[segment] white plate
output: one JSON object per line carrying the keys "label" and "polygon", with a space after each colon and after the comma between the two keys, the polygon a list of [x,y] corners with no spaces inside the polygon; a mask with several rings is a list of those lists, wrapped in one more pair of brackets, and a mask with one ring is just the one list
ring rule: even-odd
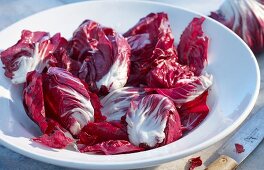
{"label": "white plate", "polygon": [[[188,135],[173,143],[153,150],[138,153],[110,156],[82,154],[74,151],[51,149],[32,142],[29,139],[40,133],[35,124],[27,117],[22,105],[21,96],[21,86],[11,85],[10,81],[3,74],[4,70],[0,68],[0,142],[5,146],[17,152],[32,158],[45,162],[63,166],[79,168],[100,169],[112,169],[135,168],[152,166],[178,159],[196,152],[205,148],[220,140],[236,129],[245,119],[249,114],[257,98],[260,86],[260,75],[257,63],[253,54],[242,40],[226,28],[211,19],[207,18],[203,26],[206,34],[210,37],[209,56],[209,64],[206,70],[214,75],[214,83],[209,96],[209,103],[211,110],[205,121],[197,128]],[[4,49],[15,43],[19,38],[21,30],[26,29],[35,31],[40,30],[48,31],[52,34],[60,31],[65,38],[70,38],[73,32],[84,19],[92,19],[107,26],[110,26],[121,32],[125,31],[137,22],[141,18],[151,12],[158,12],[163,11],[168,13],[172,29],[178,43],[180,34],[190,21],[194,17],[199,15],[189,11],[171,6],[158,3],[133,1],[91,1],[80,3],[72,4],[56,8],[39,13],[18,22],[0,32],[0,49]]]}

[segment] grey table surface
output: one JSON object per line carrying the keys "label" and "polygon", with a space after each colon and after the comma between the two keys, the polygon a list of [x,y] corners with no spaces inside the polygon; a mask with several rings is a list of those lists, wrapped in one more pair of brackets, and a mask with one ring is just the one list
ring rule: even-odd
{"label": "grey table surface", "polygon": [[[83,0],[0,0],[0,31],[6,27],[19,20],[33,14],[43,10],[62,5],[75,2],[81,1]],[[42,169],[70,169],[49,164],[34,160],[14,152],[0,145],[0,169],[17,169],[26,170],[35,169],[33,170]],[[156,167],[146,168],[143,170],[166,170],[185,169],[186,162],[191,158],[197,156],[201,156],[204,163],[208,162],[215,157],[215,152],[223,143],[228,137],[223,140],[206,149],[182,159],[167,163]],[[212,10],[217,8],[221,1],[222,0],[213,0],[209,1],[205,0],[166,0],[166,2],[170,3],[194,10],[202,13],[207,14],[209,10]],[[264,169],[264,163],[263,159],[264,151],[264,142],[262,141],[261,143],[255,150],[243,163],[239,165],[238,170],[259,170]],[[260,67],[261,73],[261,87],[259,96],[254,108],[253,108],[252,112],[255,112],[264,106],[264,54],[260,54],[257,58]],[[204,169],[204,165],[196,169]]]}

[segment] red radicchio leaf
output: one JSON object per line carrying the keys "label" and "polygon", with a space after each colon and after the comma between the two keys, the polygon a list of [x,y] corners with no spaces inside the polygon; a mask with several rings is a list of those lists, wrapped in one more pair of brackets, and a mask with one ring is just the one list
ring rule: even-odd
{"label": "red radicchio leaf", "polygon": [[12,83],[16,84],[23,83],[26,81],[26,76],[28,72],[35,70],[36,66],[37,66],[40,59],[38,55],[39,52],[43,52],[44,51],[40,49],[42,48],[38,48],[38,44],[43,41],[49,37],[49,34],[46,32],[32,32],[27,30],[23,30],[22,33],[21,38],[16,44],[1,52],[0,55],[5,71],[5,76],[11,79]]}
{"label": "red radicchio leaf", "polygon": [[130,54],[131,52],[130,47],[126,39],[121,35],[115,32],[113,29],[104,27],[97,23],[93,21],[89,20],[85,20],[74,33],[72,38],[69,43],[70,52],[70,56],[72,59],[81,63],[78,73],[79,78],[86,81],[93,92],[98,92],[102,87],[106,87],[110,91],[123,87],[126,84],[130,65]]}
{"label": "red radicchio leaf", "polygon": [[64,132],[58,130],[56,131],[52,134],[51,135],[43,134],[43,135],[39,137],[33,138],[33,141],[43,144],[50,147],[55,148],[61,149],[64,148],[70,144],[74,142],[75,141],[71,138],[66,136]]}
{"label": "red radicchio leaf", "polygon": [[92,152],[99,153],[107,155],[121,154],[128,153],[143,151],[145,149],[140,147],[135,146],[129,142],[124,140],[110,140],[91,146],[87,146],[83,148],[79,148],[80,152]]}
{"label": "red radicchio leaf", "polygon": [[44,98],[43,93],[42,82],[43,76],[39,73],[35,71],[28,73],[27,78],[26,86],[23,91],[23,99],[24,107],[28,116],[39,126],[44,135],[40,136],[42,137],[33,138],[34,141],[38,142],[51,147],[58,148],[65,148],[65,147],[73,142],[73,140],[70,136],[70,133],[67,138],[66,134],[69,133],[64,129],[54,120],[48,117],[49,114],[46,113],[46,110],[44,104]]}
{"label": "red radicchio leaf", "polygon": [[89,122],[82,130],[79,134],[78,136],[80,140],[79,143],[87,145],[93,145],[102,142],[110,140],[128,140],[128,136],[126,132],[126,128],[121,124],[105,122],[96,122],[98,123]]}
{"label": "red radicchio leaf", "polygon": [[183,66],[180,64],[176,62],[175,58],[170,59],[166,60],[165,60],[158,65],[150,71],[147,75],[146,79],[148,87],[167,88],[172,88],[176,86],[174,85],[177,85],[178,80],[183,79],[189,79],[194,76],[194,73],[191,71],[190,70],[188,66]]}
{"label": "red radicchio leaf", "polygon": [[235,144],[236,152],[240,154],[241,153],[245,151],[244,147],[243,146],[243,145],[236,143]]}
{"label": "red radicchio leaf", "polygon": [[194,18],[190,23],[185,29],[180,38],[180,41],[177,49],[178,51],[179,59],[179,63],[184,65],[188,65],[193,72],[194,72],[196,76],[199,76],[207,62],[207,57],[208,41],[208,37],[203,34],[202,25],[203,21],[204,22],[205,18],[201,17],[202,18]]}
{"label": "red radicchio leaf", "polygon": [[94,120],[97,122],[101,122],[106,120],[106,117],[103,115],[102,115],[101,111],[102,105],[101,105],[99,97],[94,93],[88,91],[88,92],[90,96],[90,101],[94,109]]}
{"label": "red radicchio leaf", "polygon": [[[100,108],[96,108],[100,104],[96,104],[94,107],[92,104],[90,95],[85,86],[79,79],[75,77],[70,73],[63,69],[55,67],[50,67],[47,72],[47,73],[43,82],[43,87],[45,92],[44,96],[46,108],[53,114],[52,116],[56,118],[61,124],[65,128],[70,131],[73,135],[77,135],[84,126],[89,122],[97,121],[94,119],[102,116],[100,112],[99,113]],[[99,101],[99,99],[96,100]]]}
{"label": "red radicchio leaf", "polygon": [[67,40],[61,37],[60,33],[55,34],[53,37],[49,38],[49,34],[45,32],[32,32],[25,30],[22,33],[21,39],[13,46],[4,51],[0,54],[2,61],[5,66],[6,72],[6,76],[12,79],[12,82],[16,84],[25,82],[26,76],[27,73],[36,70],[41,73],[46,67],[55,66],[68,69],[70,62],[69,57],[62,52],[65,51],[68,44]]}
{"label": "red radicchio leaf", "polygon": [[162,143],[158,145],[161,146],[162,146],[173,142],[180,138],[182,135],[182,129],[178,127],[181,126],[179,114],[170,114],[168,118],[167,124],[165,129],[164,132],[166,136],[166,137]]}
{"label": "red radicchio leaf", "polygon": [[225,0],[219,10],[211,13],[210,17],[220,22],[229,28],[233,31],[245,41],[252,50],[253,52],[258,53],[264,50],[264,0]]}
{"label": "red radicchio leaf", "polygon": [[144,96],[146,95],[146,94],[143,88],[128,87],[124,87],[116,90],[110,93],[101,100],[102,107],[101,111],[103,115],[107,117],[107,121],[120,121],[122,116],[124,116],[130,106],[130,103],[132,99],[134,100],[138,100]]}
{"label": "red radicchio leaf", "polygon": [[184,133],[190,131],[200,124],[205,118],[209,112],[209,109],[206,103],[208,94],[208,91],[205,91],[203,94],[196,98],[192,101],[185,103],[178,109],[180,116],[181,121]]}
{"label": "red radicchio leaf", "polygon": [[48,40],[40,44],[41,48],[43,45],[44,47],[46,46],[48,47],[45,52],[47,53],[45,56],[43,63],[41,66],[42,68],[39,70],[43,70],[43,67],[58,67],[63,68],[69,71],[72,71],[77,68],[73,68],[74,66],[78,68],[79,68],[79,65],[76,64],[80,64],[70,59],[67,52],[68,42],[65,38],[61,37],[60,33],[58,33],[56,34]]}
{"label": "red radicchio leaf", "polygon": [[28,73],[27,78],[26,85],[23,91],[23,101],[24,107],[28,116],[38,125],[44,134],[48,126],[48,124],[46,120],[46,116],[44,104],[43,90],[42,87],[42,75],[39,73],[35,71]]}
{"label": "red radicchio leaf", "polygon": [[144,78],[150,70],[157,65],[164,59],[169,58],[177,58],[177,54],[176,49],[174,45],[174,40],[168,19],[167,14],[163,13],[152,13],[141,19],[138,23],[123,35],[128,38],[128,43],[130,44],[132,53],[131,60],[131,68],[129,77],[128,81],[128,85],[139,86],[137,85],[146,83]]}
{"label": "red radicchio leaf", "polygon": [[139,102],[133,101],[132,100],[131,105],[126,115],[127,131],[129,137],[129,141],[133,144],[137,146],[141,146],[147,148],[152,148],[170,143],[176,140],[182,136],[180,118],[176,109],[173,102],[166,97],[158,94],[154,94],[143,97]]}
{"label": "red radicchio leaf", "polygon": [[195,157],[197,158],[191,158],[189,161],[190,165],[189,170],[193,170],[197,167],[201,166],[202,165],[202,161],[200,157]]}
{"label": "red radicchio leaf", "polygon": [[157,93],[161,94],[170,98],[178,107],[185,103],[193,100],[199,96],[207,90],[212,84],[212,75],[205,74],[198,77],[194,76],[189,79],[181,79],[177,81],[173,88],[163,88],[165,89],[160,88],[156,88]]}

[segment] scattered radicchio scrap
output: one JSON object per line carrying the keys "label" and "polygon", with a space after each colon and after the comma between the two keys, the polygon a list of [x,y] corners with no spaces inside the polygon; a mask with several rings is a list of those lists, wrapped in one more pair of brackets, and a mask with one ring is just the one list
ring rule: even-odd
{"label": "scattered radicchio scrap", "polygon": [[175,107],[173,102],[166,97],[158,94],[152,94],[144,97],[139,101],[132,101],[129,109],[126,115],[127,131],[129,137],[129,141],[134,145],[143,147],[148,148],[152,148],[164,145],[175,141],[182,136],[181,128],[181,124],[179,115]]}
{"label": "scattered radicchio scrap", "polygon": [[201,166],[203,162],[202,161],[200,157],[194,157],[196,158],[191,158],[189,161],[189,162],[190,165],[189,170],[193,170],[197,167]]}
{"label": "scattered radicchio scrap", "polygon": [[184,65],[188,65],[193,72],[194,72],[196,76],[199,76],[207,63],[207,57],[208,41],[208,37],[203,34],[202,25],[202,24],[205,20],[206,19],[202,17],[200,18],[194,18],[190,23],[185,29],[180,38],[180,41],[177,49],[178,51],[179,63]]}
{"label": "scattered radicchio scrap", "polygon": [[130,106],[130,102],[133,100],[138,100],[144,96],[146,95],[146,93],[143,88],[129,87],[125,87],[116,90],[108,94],[108,95],[101,99],[102,108],[101,111],[104,116],[106,116],[108,122],[109,121],[120,121],[122,116],[124,116]]}
{"label": "scattered radicchio scrap", "polygon": [[126,39],[120,34],[114,31],[113,29],[105,27],[93,21],[89,20],[85,20],[74,33],[72,38],[69,43],[70,50],[69,54],[72,59],[79,62],[81,66],[80,67],[77,76],[88,83],[90,89],[94,92],[103,91],[103,93],[110,91],[110,92],[116,89],[121,88],[125,85],[127,81],[130,64],[130,54],[131,52],[130,47]]}
{"label": "scattered radicchio scrap", "polygon": [[236,143],[235,144],[236,152],[239,154],[244,152],[245,150],[243,145]]}
{"label": "scattered radicchio scrap", "polygon": [[137,146],[136,146],[125,140],[110,140],[91,146],[87,146],[83,148],[79,148],[80,152],[92,152],[99,153],[107,155],[121,154],[128,153],[143,151],[145,149]]}
{"label": "scattered radicchio scrap", "polygon": [[[43,88],[45,92],[44,96],[46,108],[53,114],[51,116],[59,120],[63,127],[70,131],[72,135],[77,135],[81,130],[88,122],[101,121],[102,118],[100,110],[100,104],[95,104],[91,101],[99,101],[98,97],[94,95],[90,95],[90,93],[86,88],[85,84],[71,74],[67,71],[63,69],[55,67],[50,67],[47,72],[43,81]],[[96,117],[99,120],[95,120]]]}
{"label": "scattered radicchio scrap", "polygon": [[252,50],[253,52],[258,53],[264,51],[264,0],[225,0],[223,4],[221,5],[220,9],[216,11],[211,13],[210,17],[220,22],[229,28],[233,31],[245,41]]}
{"label": "scattered radicchio scrap", "polygon": [[141,19],[138,23],[125,33],[124,36],[128,38],[128,42],[131,47],[131,68],[129,77],[128,81],[128,85],[138,86],[140,84],[145,84],[145,77],[150,70],[157,65],[162,61],[167,58],[177,58],[177,54],[176,49],[174,45],[174,38],[169,23],[167,14],[163,13],[152,13]]}
{"label": "scattered radicchio scrap", "polygon": [[207,116],[209,112],[209,108],[207,104],[206,104],[208,93],[208,91],[205,91],[204,93],[198,96],[198,97],[191,101],[183,104],[178,110],[179,112],[182,125],[182,130],[186,133],[190,131],[200,124],[206,117]]}
{"label": "scattered radicchio scrap", "polygon": [[11,79],[12,83],[17,84],[23,83],[26,81],[26,77],[27,73],[36,70],[39,72],[43,71],[45,67],[47,67],[51,64],[53,59],[53,66],[58,65],[62,67],[65,66],[68,61],[68,59],[64,57],[63,59],[59,58],[62,56],[55,56],[52,54],[62,49],[67,47],[67,40],[61,37],[59,33],[55,34],[53,37],[49,38],[49,33],[45,32],[32,32],[27,30],[23,30],[22,33],[21,38],[16,44],[0,53],[0,56],[5,69],[5,75]]}

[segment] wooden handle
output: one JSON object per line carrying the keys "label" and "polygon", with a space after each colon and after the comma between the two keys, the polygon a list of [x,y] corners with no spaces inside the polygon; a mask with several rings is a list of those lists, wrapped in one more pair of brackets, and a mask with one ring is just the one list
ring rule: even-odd
{"label": "wooden handle", "polygon": [[238,164],[235,160],[225,155],[222,155],[212,163],[205,169],[208,170],[232,170],[236,169],[236,168]]}

